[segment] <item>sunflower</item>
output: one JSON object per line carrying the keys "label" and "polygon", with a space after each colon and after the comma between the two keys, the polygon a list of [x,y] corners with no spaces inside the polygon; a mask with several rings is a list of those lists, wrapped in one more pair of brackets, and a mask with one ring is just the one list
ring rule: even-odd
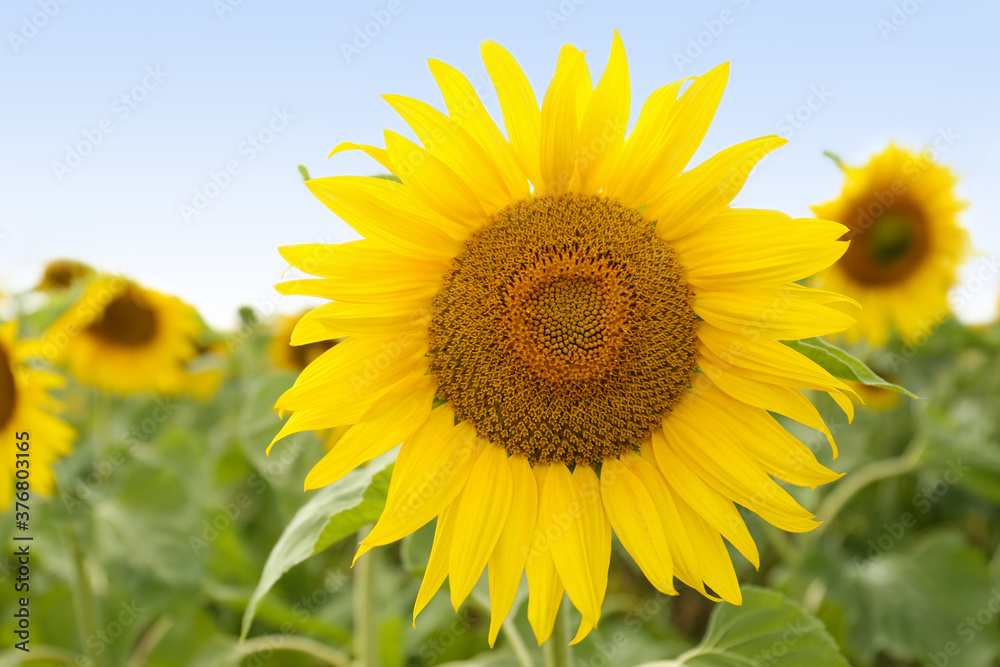
{"label": "sunflower", "polygon": [[[13,492],[12,485],[18,470],[28,469],[30,489],[44,495],[51,495],[54,484],[52,465],[55,460],[69,452],[75,434],[72,428],[51,413],[59,406],[48,391],[63,384],[62,377],[27,365],[29,360],[40,356],[40,347],[38,343],[17,340],[17,323],[8,322],[0,326],[0,439],[0,451],[2,455],[0,487],[0,511],[9,508]],[[19,457],[18,442],[28,442],[27,456]]]}
{"label": "sunflower", "polygon": [[657,590],[675,594],[674,577],[708,597],[740,603],[739,587],[725,539],[757,567],[759,554],[735,504],[744,506],[785,531],[808,531],[818,524],[773,478],[810,488],[838,478],[768,413],[781,414],[831,434],[801,389],[826,391],[851,415],[850,388],[780,341],[840,332],[855,321],[835,308],[845,298],[795,284],[839,259],[846,248],[840,223],[789,217],[777,211],[729,208],[755,163],[785,141],[773,135],[736,145],[684,172],[710,125],[729,75],[725,64],[691,81],[668,84],[651,94],[626,138],[631,94],[625,50],[616,31],[608,64],[595,87],[581,51],[566,45],[540,107],[518,62],[496,43],[483,43],[482,54],[503,114],[506,136],[491,119],[467,78],[444,62],[429,61],[450,115],[412,98],[385,96],[425,145],[386,130],[386,148],[346,143],[333,150],[361,149],[402,181],[346,176],[312,179],[309,190],[365,238],[338,245],[300,245],[281,248],[288,263],[320,278],[284,282],[279,292],[330,298],[303,318],[296,329],[301,343],[347,337],[308,366],[276,405],[292,413],[275,440],[297,431],[349,424],[353,426],[306,477],[306,488],[320,488],[401,442],[384,511],[357,554],[399,539],[436,518],[436,533],[413,619],[448,577],[456,610],[488,567],[492,645],[526,570],[529,591],[528,618],[540,644],[549,637],[564,591],[582,616],[576,642],[598,624],[607,583],[613,532]]}
{"label": "sunflower", "polygon": [[282,316],[278,318],[270,343],[270,356],[274,365],[279,368],[298,372],[303,370],[313,361],[326,351],[335,345],[337,341],[329,340],[312,341],[304,344],[295,343],[296,338],[294,334],[296,326],[305,313],[301,313],[296,316]]}
{"label": "sunflower", "polygon": [[908,343],[926,335],[948,313],[947,292],[956,280],[956,271],[968,248],[968,234],[956,222],[957,213],[965,207],[954,195],[955,178],[947,168],[935,164],[928,152],[918,156],[891,144],[861,168],[840,165],[845,174],[843,190],[837,199],[812,208],[818,217],[841,222],[850,229],[845,238],[851,246],[836,264],[817,276],[817,285],[852,297],[862,304],[863,313],[858,323],[844,334],[852,342],[864,338],[876,346],[884,345],[892,328]]}
{"label": "sunflower", "polygon": [[92,267],[79,261],[68,259],[60,259],[49,262],[45,267],[42,278],[35,290],[47,292],[61,292],[67,290],[79,281],[92,275],[94,271]]}
{"label": "sunflower", "polygon": [[89,284],[80,298],[45,334],[46,349],[53,359],[65,365],[76,379],[108,391],[124,394],[145,391],[170,394],[201,390],[199,376],[190,374],[184,366],[197,355],[196,342],[202,326],[195,310],[175,297],[168,297],[119,276],[100,276]]}

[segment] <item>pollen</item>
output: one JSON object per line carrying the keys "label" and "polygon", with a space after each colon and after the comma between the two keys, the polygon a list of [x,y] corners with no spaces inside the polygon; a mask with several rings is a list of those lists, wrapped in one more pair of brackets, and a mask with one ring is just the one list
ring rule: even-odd
{"label": "pollen", "polygon": [[698,319],[691,306],[692,291],[674,254],[639,211],[600,196],[569,194],[522,200],[495,213],[456,256],[433,303],[430,325],[430,369],[438,384],[438,397],[451,402],[458,419],[471,421],[479,436],[537,463],[595,464],[636,448],[684,393],[696,368]]}

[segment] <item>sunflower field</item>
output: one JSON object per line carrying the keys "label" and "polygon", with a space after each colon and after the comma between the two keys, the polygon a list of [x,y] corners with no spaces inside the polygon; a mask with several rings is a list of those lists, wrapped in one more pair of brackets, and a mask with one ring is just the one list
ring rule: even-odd
{"label": "sunflower field", "polygon": [[[29,288],[0,292],[0,613],[0,666],[141,667],[191,666],[832,667],[1000,667],[1000,321],[967,324],[955,314],[997,272],[996,257],[976,251],[963,217],[969,204],[946,154],[889,137],[857,162],[828,152],[831,177],[807,216],[757,206],[740,194],[788,141],[777,133],[737,141],[707,156],[698,150],[732,111],[721,102],[740,75],[724,62],[635,91],[626,40],[612,28],[606,63],[568,43],[557,49],[554,74],[540,86],[510,49],[486,40],[479,50],[490,92],[457,68],[432,58],[428,68],[444,105],[402,95],[383,96],[402,120],[375,145],[354,143],[346,127],[329,157],[358,153],[370,161],[364,174],[313,177],[302,164],[300,190],[355,239],[337,242],[290,236],[279,249],[285,273],[260,277],[280,294],[312,307],[265,309],[233,302],[230,326],[219,326],[169,290],[85,258],[53,258]],[[372,19],[385,30],[406,5],[391,2]],[[580,6],[562,2],[552,30]]]}

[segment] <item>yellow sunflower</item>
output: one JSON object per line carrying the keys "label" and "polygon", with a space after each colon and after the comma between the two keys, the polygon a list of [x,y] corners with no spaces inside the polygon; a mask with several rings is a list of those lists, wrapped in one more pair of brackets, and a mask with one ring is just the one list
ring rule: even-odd
{"label": "yellow sunflower", "polygon": [[35,289],[46,292],[59,292],[67,290],[80,280],[91,276],[94,272],[93,268],[88,265],[78,261],[69,259],[60,259],[49,262],[45,267],[42,278]]}
{"label": "yellow sunflower", "polygon": [[809,488],[838,478],[768,413],[779,413],[828,433],[821,416],[799,389],[827,391],[851,415],[850,388],[780,341],[840,332],[855,321],[829,305],[845,298],[795,284],[837,260],[847,248],[840,223],[789,217],[777,211],[729,208],[755,163],[785,141],[773,135],[730,147],[691,170],[683,171],[708,130],[728,77],[728,65],[652,93],[626,138],[631,94],[625,50],[616,32],[608,64],[595,87],[581,51],[565,45],[541,106],[515,59],[496,43],[483,43],[482,54],[502,111],[506,135],[494,124],[467,78],[444,62],[429,61],[449,114],[407,97],[385,96],[425,146],[386,130],[386,148],[346,143],[333,150],[362,149],[402,181],[345,176],[309,180],[310,191],[365,238],[340,245],[298,245],[281,249],[289,263],[319,278],[279,284],[279,292],[331,299],[305,316],[296,329],[301,342],[347,338],[308,366],[276,405],[292,413],[275,440],[300,430],[353,425],[305,479],[307,489],[332,483],[360,464],[401,444],[383,513],[357,554],[394,541],[437,518],[434,544],[413,615],[418,614],[447,578],[456,609],[488,566],[492,644],[526,570],[529,590],[528,617],[540,644],[549,637],[564,591],[583,617],[575,642],[599,623],[614,532],[656,589],[674,595],[674,577],[713,599],[742,600],[725,539],[756,566],[759,554],[735,504],[745,506],[785,531],[808,531],[818,524],[773,478]]}
{"label": "yellow sunflower", "polygon": [[326,351],[335,345],[337,341],[329,340],[312,341],[304,344],[294,343],[295,338],[294,333],[296,326],[305,313],[294,316],[279,316],[270,343],[270,353],[271,359],[275,366],[285,370],[302,371],[313,361]]}
{"label": "yellow sunflower", "polygon": [[818,217],[841,222],[848,227],[849,249],[836,264],[817,276],[817,285],[852,297],[862,304],[863,312],[858,323],[844,334],[848,340],[868,339],[875,346],[884,345],[892,328],[908,343],[928,334],[948,312],[947,291],[955,282],[957,269],[968,248],[968,233],[957,224],[956,216],[965,206],[954,195],[955,178],[947,168],[935,164],[929,154],[916,155],[891,145],[860,168],[841,165],[846,178],[839,198],[813,208]]}
{"label": "yellow sunflower", "polygon": [[[28,366],[28,360],[41,356],[38,342],[18,341],[15,321],[0,325],[0,451],[2,455],[0,487],[0,510],[8,510],[14,491],[12,485],[19,470],[27,470],[30,491],[51,496],[54,483],[52,468],[53,462],[70,451],[75,431],[52,413],[59,405],[49,393],[50,389],[61,386],[64,380],[58,375]],[[20,442],[28,442],[26,456],[16,456],[25,453],[16,445]]]}
{"label": "yellow sunflower", "polygon": [[79,300],[49,328],[44,337],[46,355],[65,365],[80,382],[121,394],[149,391],[165,394],[174,394],[201,389],[197,375],[190,374],[184,366],[197,355],[196,341],[202,326],[195,309],[179,300],[142,287],[120,276],[100,276],[89,284]]}

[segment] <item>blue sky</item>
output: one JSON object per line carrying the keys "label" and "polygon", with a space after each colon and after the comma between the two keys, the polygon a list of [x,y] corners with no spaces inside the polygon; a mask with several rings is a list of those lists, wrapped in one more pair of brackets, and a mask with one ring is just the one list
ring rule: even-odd
{"label": "blue sky", "polygon": [[[379,144],[383,127],[404,131],[404,124],[378,95],[398,92],[441,104],[425,62],[430,56],[451,63],[475,79],[485,76],[478,45],[489,38],[506,46],[520,61],[540,96],[545,89],[560,45],[569,42],[586,51],[596,79],[606,60],[615,26],[624,38],[632,70],[633,108],[661,84],[732,61],[729,89],[696,162],[737,141],[777,132],[791,141],[756,170],[737,203],[808,216],[810,207],[839,193],[841,176],[822,152],[829,149],[858,164],[891,140],[919,150],[948,135],[939,159],[961,177],[959,194],[971,204],[962,217],[980,254],[967,269],[960,313],[968,320],[983,320],[994,314],[998,278],[988,259],[1000,253],[1000,47],[996,35],[1000,6],[995,0],[853,0],[835,3],[752,0],[655,3],[599,0],[456,2],[441,0],[369,0],[354,2],[247,0],[181,0],[165,4],[87,0],[7,0],[0,11],[3,155],[0,165],[0,290],[22,290],[34,284],[47,259],[75,257],[190,301],[216,326],[232,325],[239,304],[294,312],[306,303],[276,296],[272,288],[286,267],[275,249],[282,244],[355,239],[354,233],[308,194],[295,167],[303,162],[315,176],[379,171],[366,157],[349,153],[325,157],[343,139]],[[379,17],[384,24],[367,44],[355,36]]]}

